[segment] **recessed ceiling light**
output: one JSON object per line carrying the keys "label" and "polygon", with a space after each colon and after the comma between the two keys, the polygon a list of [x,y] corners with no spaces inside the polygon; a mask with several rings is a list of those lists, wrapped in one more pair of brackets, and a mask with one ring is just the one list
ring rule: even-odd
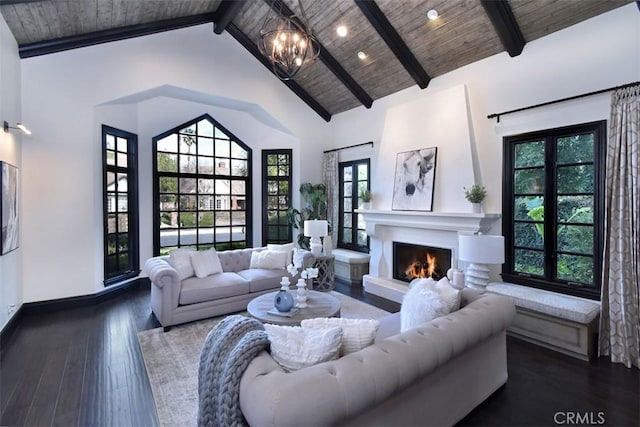
{"label": "recessed ceiling light", "polygon": [[341,25],[336,28],[337,35],[341,37],[345,37],[348,33],[348,30],[346,26],[345,25]]}
{"label": "recessed ceiling light", "polygon": [[364,52],[363,51],[359,51],[357,54],[358,58],[360,58],[362,60],[366,59],[368,55]]}
{"label": "recessed ceiling light", "polygon": [[437,19],[439,15],[437,11],[434,9],[432,9],[428,11],[427,14],[426,14],[429,20],[433,20]]}

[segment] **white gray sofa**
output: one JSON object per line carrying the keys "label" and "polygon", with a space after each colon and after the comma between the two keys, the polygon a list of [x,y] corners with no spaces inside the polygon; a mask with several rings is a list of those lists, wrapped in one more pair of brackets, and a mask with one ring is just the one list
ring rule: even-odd
{"label": "white gray sofa", "polygon": [[[151,281],[151,308],[159,323],[167,330],[174,325],[245,310],[249,301],[259,295],[279,289],[282,276],[288,276],[293,284],[295,282],[286,269],[250,269],[251,252],[266,250],[262,247],[222,251],[217,252],[223,272],[202,278],[193,276],[180,281],[177,271],[170,265],[168,256],[153,257],[146,261],[143,271]],[[315,259],[310,252],[304,252],[303,265],[312,265]]]}
{"label": "white gray sofa", "polygon": [[265,350],[248,365],[240,383],[240,407],[249,425],[262,427],[273,426],[319,426],[342,425],[371,426],[442,426],[455,424],[507,382],[506,329],[511,323],[515,314],[514,304],[509,298],[487,294],[480,296],[473,290],[463,289],[462,294],[462,309],[400,334],[400,313],[383,317],[375,344],[339,359],[288,373],[283,370]]}

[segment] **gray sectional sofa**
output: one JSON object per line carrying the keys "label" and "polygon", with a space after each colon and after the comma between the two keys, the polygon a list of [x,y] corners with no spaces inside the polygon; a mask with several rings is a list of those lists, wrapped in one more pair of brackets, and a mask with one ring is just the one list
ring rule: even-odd
{"label": "gray sectional sofa", "polygon": [[[249,301],[259,295],[279,289],[282,276],[291,277],[291,283],[296,283],[285,269],[250,269],[251,252],[266,250],[262,247],[217,252],[223,272],[202,278],[193,276],[180,281],[177,271],[168,262],[169,256],[161,256],[147,259],[142,272],[151,279],[151,307],[154,314],[165,330],[174,325],[245,310]],[[303,265],[312,265],[315,259],[310,252],[304,252]]]}
{"label": "gray sectional sofa", "polygon": [[473,290],[463,289],[462,294],[462,308],[443,317],[438,318],[400,334],[400,313],[382,317],[375,344],[336,360],[287,373],[277,364],[268,352],[262,351],[247,367],[240,381],[240,406],[243,414],[250,426],[318,426],[341,425],[368,426],[446,426],[455,424],[507,382],[506,330],[515,317],[515,306],[508,297],[486,294],[481,296]]}

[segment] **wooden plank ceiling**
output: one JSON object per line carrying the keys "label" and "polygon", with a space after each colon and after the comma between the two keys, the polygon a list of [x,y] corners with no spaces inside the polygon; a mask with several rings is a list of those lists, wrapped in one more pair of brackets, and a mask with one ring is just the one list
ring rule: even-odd
{"label": "wooden plank ceiling", "polygon": [[[624,0],[302,0],[312,29],[322,47],[320,58],[313,63],[306,64],[293,81],[283,82],[327,121],[335,114],[363,105],[368,108],[378,99],[416,84],[422,88],[427,86],[430,79],[476,61],[504,51],[515,57],[526,48],[526,43],[631,2]],[[281,2],[298,15],[298,0],[0,0],[0,11],[18,43],[21,58],[49,54],[64,50],[134,37],[213,21],[216,34],[227,30],[246,49],[256,56],[256,64],[268,65],[255,46],[264,18]],[[339,25],[346,25],[349,31],[346,37],[337,36],[336,29]],[[431,22],[425,15],[431,9],[437,10],[440,16]],[[359,51],[368,55],[364,60],[357,57]]]}

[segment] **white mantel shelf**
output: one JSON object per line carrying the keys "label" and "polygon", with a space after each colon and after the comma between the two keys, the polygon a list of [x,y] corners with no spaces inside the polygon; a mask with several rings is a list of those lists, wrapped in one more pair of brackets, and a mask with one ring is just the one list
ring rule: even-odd
{"label": "white mantel shelf", "polygon": [[363,284],[365,291],[400,303],[408,287],[406,283],[393,279],[393,242],[401,242],[433,246],[451,249],[452,253],[452,266],[457,267],[458,251],[458,240],[460,234],[488,233],[495,222],[499,220],[502,215],[495,213],[439,212],[375,210],[356,210],[362,215],[366,225],[366,232],[370,238],[370,259],[369,274],[363,277]]}
{"label": "white mantel shelf", "polygon": [[435,230],[452,231],[471,234],[481,232],[485,233],[489,231],[491,227],[501,216],[499,213],[474,213],[440,212],[406,211],[378,210],[356,210],[356,212],[362,214],[366,225],[367,235],[374,236],[380,231],[376,229],[380,226],[394,226]]}

